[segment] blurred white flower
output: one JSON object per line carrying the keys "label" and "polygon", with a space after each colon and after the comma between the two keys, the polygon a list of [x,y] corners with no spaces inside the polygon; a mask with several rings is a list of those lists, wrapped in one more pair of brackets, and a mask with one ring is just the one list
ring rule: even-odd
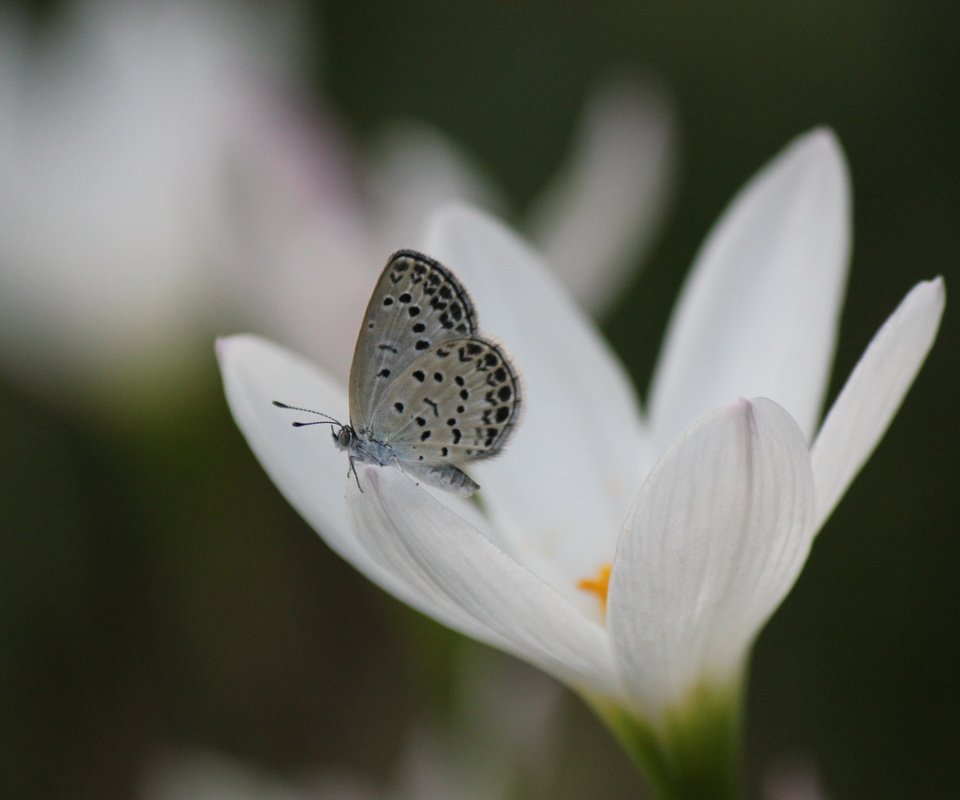
{"label": "blurred white flower", "polygon": [[303,785],[286,782],[233,758],[213,752],[195,752],[164,757],[151,767],[140,793],[140,800],[386,800],[386,796],[375,787],[351,776],[330,775]]}
{"label": "blurred white flower", "polygon": [[[231,318],[309,349],[329,367],[345,371],[350,349],[343,333],[362,309],[373,271],[386,253],[409,243],[419,234],[426,211],[457,197],[503,208],[499,194],[457,149],[428,127],[409,124],[390,128],[369,158],[355,152],[329,113],[302,119],[294,71],[303,42],[292,3],[249,5],[208,0],[161,3],[82,0],[68,5],[52,29],[38,34],[8,9],[0,19],[0,361],[23,381],[64,394],[63,378],[76,381],[97,399],[145,380],[151,392],[160,380],[175,392],[190,379],[170,375],[201,352],[197,342]],[[664,203],[671,159],[670,115],[655,91],[622,82],[605,88],[590,102],[569,162],[545,195],[535,226],[546,249],[569,254],[563,269],[587,302],[609,298],[634,268]]]}
{"label": "blurred white flower", "polygon": [[764,781],[764,790],[763,795],[766,800],[827,800],[827,796],[824,790],[816,768],[807,760],[792,759],[782,761],[774,766]]}
{"label": "blurred white flower", "polygon": [[456,690],[451,709],[444,720],[421,720],[407,742],[400,767],[393,782],[394,796],[407,800],[429,797],[463,800],[490,800],[513,797],[516,785],[532,786],[550,773],[557,739],[552,736],[561,687],[554,681],[528,666],[496,652],[474,648],[462,655],[456,670]]}
{"label": "blurred white flower", "polygon": [[[493,652],[471,652],[461,665],[457,677],[457,694],[450,723],[422,721],[408,735],[397,771],[387,787],[381,787],[357,775],[324,771],[287,784],[226,756],[203,752],[158,758],[145,775],[140,800],[454,800],[493,800],[510,797],[519,775],[529,776],[531,765],[543,759],[550,744],[549,719],[555,710],[559,686],[525,666]],[[512,724],[505,729],[502,721],[509,717]]]}
{"label": "blurred white flower", "polygon": [[[365,158],[353,152],[330,114],[306,121],[278,108],[247,131],[247,146],[238,164],[243,209],[238,218],[238,250],[233,261],[243,268],[229,277],[239,308],[264,332],[293,344],[345,378],[352,353],[352,334],[386,254],[410,245],[421,233],[428,213],[447,202],[462,200],[500,211],[508,206],[501,193],[466,154],[426,124],[409,122],[390,125]],[[657,89],[622,77],[603,85],[587,103],[568,158],[527,214],[536,244],[554,257],[554,266],[585,308],[599,312],[635,272],[666,207],[673,162],[672,114]]]}
{"label": "blurred white flower", "polygon": [[604,86],[587,104],[570,158],[531,210],[526,226],[532,241],[543,254],[546,262],[556,269],[578,303],[593,313],[604,309],[621,290],[647,250],[667,208],[674,165],[672,115],[663,98],[652,88],[621,79]]}
{"label": "blurred white flower", "polygon": [[[639,752],[655,782],[696,751],[682,736],[704,734],[698,715],[717,716],[711,725],[734,726],[739,685],[753,640],[796,580],[818,531],[889,425],[934,340],[945,300],[942,279],[917,284],[879,330],[819,428],[817,422],[832,358],[848,256],[849,192],[845,161],[831,132],[818,130],[795,141],[743,189],[710,234],[682,294],[654,380],[652,413],[642,417],[630,385],[598,334],[531,252],[506,229],[478,213],[458,206],[436,213],[422,249],[454,268],[473,295],[487,331],[505,342],[524,375],[527,414],[503,458],[471,467],[482,488],[482,510],[457,497],[425,490],[394,469],[360,467],[361,494],[337,448],[295,429],[270,404],[277,396],[346,419],[347,395],[340,382],[272,343],[245,335],[220,341],[219,351],[228,401],[241,431],[280,490],[336,551],[386,590],[451,627],[534,663],[582,693]],[[729,732],[709,740],[726,759]],[[739,394],[775,399],[737,400]]]}
{"label": "blurred white flower", "polygon": [[7,9],[0,19],[0,355],[8,368],[30,383],[63,389],[62,378],[88,378],[88,386],[127,370],[146,376],[166,358],[179,358],[184,341],[199,340],[201,321],[215,308],[209,263],[224,259],[224,150],[237,129],[259,108],[262,85],[282,76],[290,66],[287,4],[279,4],[263,15],[241,5],[215,2],[100,2],[67,3],[51,29],[37,33]]}

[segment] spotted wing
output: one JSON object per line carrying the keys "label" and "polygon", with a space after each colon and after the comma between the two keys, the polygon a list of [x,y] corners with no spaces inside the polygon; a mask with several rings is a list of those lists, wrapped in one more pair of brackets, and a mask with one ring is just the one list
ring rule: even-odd
{"label": "spotted wing", "polygon": [[451,339],[472,336],[478,327],[473,304],[459,280],[443,265],[415,251],[401,250],[391,256],[371,296],[357,341],[350,373],[350,420],[356,428],[367,428],[383,405],[385,396],[397,392],[392,386],[397,377],[426,352]]}
{"label": "spotted wing", "polygon": [[502,449],[518,420],[521,404],[520,384],[515,370],[505,353],[496,345],[482,338],[471,337],[451,340],[429,349],[403,370],[389,386],[371,422],[371,435],[378,440],[390,444],[400,460],[438,466],[459,464],[492,456]]}

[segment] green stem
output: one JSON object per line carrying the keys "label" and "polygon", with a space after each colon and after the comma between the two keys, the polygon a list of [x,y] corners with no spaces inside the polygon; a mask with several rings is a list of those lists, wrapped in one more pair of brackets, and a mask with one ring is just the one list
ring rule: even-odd
{"label": "green stem", "polygon": [[605,701],[587,697],[590,704],[618,738],[662,800],[736,800],[740,795],[740,723],[741,693],[739,684],[733,687],[723,687],[700,685],[690,692],[682,705],[664,713],[659,723],[655,725]]}

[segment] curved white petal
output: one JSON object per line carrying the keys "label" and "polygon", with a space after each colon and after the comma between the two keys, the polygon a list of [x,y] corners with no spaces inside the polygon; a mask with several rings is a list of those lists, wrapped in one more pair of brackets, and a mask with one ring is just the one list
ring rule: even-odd
{"label": "curved white petal", "polygon": [[[602,627],[586,619],[552,588],[496,547],[483,533],[395,470],[360,466],[359,475],[364,491],[347,488],[348,510],[359,540],[383,569],[395,574],[419,596],[446,600],[477,622],[469,633],[533,663],[567,683],[607,694],[618,694],[608,639]],[[494,636],[476,633],[481,627],[491,630]]]}
{"label": "curved white petal", "polygon": [[942,278],[916,284],[875,335],[830,410],[812,447],[812,457],[817,494],[818,512],[817,529],[824,523],[885,432],[923,363],[936,337],[945,303],[945,288]]}
{"label": "curved white petal", "polygon": [[509,539],[511,552],[566,595],[596,613],[597,602],[575,588],[579,579],[594,575],[599,567],[611,560],[622,520],[640,478],[642,451],[640,426],[635,398],[630,384],[598,333],[533,253],[507,229],[480,212],[461,206],[449,206],[435,213],[428,228],[426,251],[446,263],[460,276],[476,302],[481,332],[503,343],[521,373],[526,411],[503,456],[470,468],[483,488],[479,498],[488,506],[497,528]]}
{"label": "curved white petal", "polygon": [[793,415],[810,440],[817,423],[833,357],[837,325],[847,269],[850,234],[849,182],[844,157],[832,132],[820,128],[798,139],[747,184],[730,205],[707,239],[677,304],[652,386],[651,417],[658,443],[665,447],[696,417],[727,402],[730,396],[766,396],[775,399]]}
{"label": "curved white petal", "polygon": [[621,78],[606,85],[587,104],[567,160],[531,210],[527,229],[548,263],[553,265],[581,307],[597,312],[610,303],[637,266],[663,216],[674,165],[672,112],[667,102],[654,88]]}
{"label": "curved white petal", "polygon": [[677,702],[700,681],[723,682],[735,677],[755,636],[792,586],[808,555],[815,507],[812,470],[804,436],[793,419],[774,402],[760,398],[751,403],[744,400],[699,419],[662,458],[640,490],[620,541],[610,583],[608,621],[619,673],[639,712],[654,716]]}
{"label": "curved white petal", "polygon": [[302,429],[292,427],[292,421],[312,421],[320,418],[310,414],[280,409],[271,404],[275,400],[320,411],[342,421],[348,421],[347,398],[344,387],[291,352],[256,336],[238,335],[218,340],[217,350],[227,401],[235,421],[258,459],[280,491],[309,524],[316,529],[336,552],[362,569],[368,561],[356,542],[347,519],[344,497],[344,479],[348,466],[346,456],[337,450],[330,438],[329,426],[323,425]]}

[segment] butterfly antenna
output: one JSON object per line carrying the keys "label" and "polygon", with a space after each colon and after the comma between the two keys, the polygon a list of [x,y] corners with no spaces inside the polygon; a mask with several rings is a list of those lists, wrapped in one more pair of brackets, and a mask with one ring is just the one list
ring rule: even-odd
{"label": "butterfly antenna", "polygon": [[311,413],[325,418],[324,420],[311,422],[292,422],[293,427],[302,427],[320,424],[343,425],[340,421],[324,413],[310,409],[292,406],[277,400],[271,402],[276,407],[288,410],[293,410],[306,413]]}

